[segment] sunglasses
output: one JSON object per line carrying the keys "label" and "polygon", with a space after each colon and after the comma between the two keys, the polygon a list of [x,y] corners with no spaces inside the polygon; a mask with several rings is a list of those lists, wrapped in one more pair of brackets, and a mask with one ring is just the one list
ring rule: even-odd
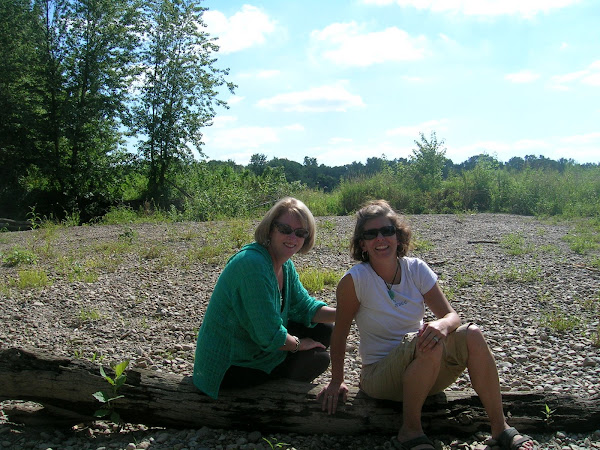
{"label": "sunglasses", "polygon": [[309,230],[302,228],[292,229],[292,227],[286,224],[281,223],[277,222],[274,222],[274,227],[276,227],[279,232],[285,235],[289,235],[293,233],[299,238],[307,238],[309,235]]}
{"label": "sunglasses", "polygon": [[394,235],[396,232],[396,227],[389,225],[391,226],[386,226],[379,228],[374,228],[363,231],[362,236],[363,240],[370,240],[375,239],[380,232],[382,236],[387,237]]}

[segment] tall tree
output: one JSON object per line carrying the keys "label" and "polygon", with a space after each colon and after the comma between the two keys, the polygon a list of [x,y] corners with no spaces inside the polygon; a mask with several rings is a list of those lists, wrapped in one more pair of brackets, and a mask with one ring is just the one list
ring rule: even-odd
{"label": "tall tree", "polygon": [[138,136],[140,153],[149,161],[148,195],[160,204],[166,204],[169,200],[168,190],[174,179],[174,171],[180,163],[192,157],[194,148],[202,156],[202,127],[212,124],[216,106],[228,107],[225,102],[217,98],[219,87],[224,85],[232,93],[235,86],[225,80],[228,70],[216,69],[213,54],[219,48],[204,30],[202,15],[205,8],[198,6],[198,1],[186,0],[152,0],[146,2],[147,26],[144,32],[144,47],[141,53],[142,73],[138,96],[133,108],[129,124],[131,133]]}
{"label": "tall tree", "polygon": [[440,186],[443,179],[443,170],[446,160],[445,154],[447,150],[443,147],[445,140],[438,141],[436,133],[432,132],[429,141],[422,132],[420,141],[414,141],[418,148],[413,150],[413,154],[410,161],[410,170],[415,182],[420,189],[424,191],[430,191]]}

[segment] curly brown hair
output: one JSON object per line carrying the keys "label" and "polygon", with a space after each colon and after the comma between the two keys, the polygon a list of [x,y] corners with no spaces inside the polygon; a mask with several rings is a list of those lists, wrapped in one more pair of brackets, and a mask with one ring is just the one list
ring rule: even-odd
{"label": "curly brown hair", "polygon": [[393,210],[387,201],[383,200],[376,200],[365,203],[356,214],[356,223],[354,232],[350,246],[350,251],[353,258],[358,261],[364,262],[368,261],[368,254],[364,253],[361,247],[362,235],[364,228],[366,222],[377,217],[387,217],[396,229],[396,234],[398,242],[397,252],[399,257],[403,257],[407,255],[410,249],[411,241],[411,230],[405,218]]}

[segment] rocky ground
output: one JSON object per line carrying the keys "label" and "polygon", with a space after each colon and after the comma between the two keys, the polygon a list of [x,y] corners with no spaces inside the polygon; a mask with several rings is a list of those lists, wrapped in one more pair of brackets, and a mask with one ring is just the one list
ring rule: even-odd
{"label": "rocky ground", "polygon": [[[0,234],[0,348],[15,347],[38,348],[56,355],[89,359],[107,366],[129,358],[132,366],[188,375],[192,372],[196,333],[225,258],[250,239],[256,222],[196,223],[88,226],[72,228],[47,225],[36,230]],[[412,255],[425,259],[440,276],[440,284],[463,321],[474,321],[482,328],[496,357],[503,391],[540,390],[600,399],[600,273],[597,266],[598,250],[576,253],[565,238],[575,234],[574,224],[547,221],[512,215],[477,214],[473,215],[422,215],[409,217],[418,244]],[[129,424],[120,431],[101,421],[67,430],[14,425],[0,407],[0,448],[134,449],[138,448],[207,449],[295,448],[300,449],[363,449],[390,448],[390,436],[317,436],[250,433],[242,431],[203,428],[196,430],[149,429],[141,424]],[[346,249],[355,222],[352,217],[318,217],[318,240],[313,252],[293,258],[300,272],[310,268],[328,269],[339,276],[353,264]],[[600,424],[587,434],[575,435],[566,430],[552,434],[534,434],[540,448],[557,449],[600,448]],[[480,434],[467,439],[431,435],[439,448],[485,448],[486,435]],[[360,369],[357,332],[353,329],[349,342],[348,384],[356,384]],[[334,286],[328,286],[314,296],[335,305]],[[470,384],[466,373],[450,389],[462,390]],[[328,373],[316,381],[327,383]]]}

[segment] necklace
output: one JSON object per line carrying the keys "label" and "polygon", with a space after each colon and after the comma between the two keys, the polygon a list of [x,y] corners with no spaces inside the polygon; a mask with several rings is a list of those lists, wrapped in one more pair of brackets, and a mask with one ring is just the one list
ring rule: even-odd
{"label": "necklace", "polygon": [[392,291],[392,287],[396,277],[398,273],[399,267],[399,262],[397,259],[397,266],[396,271],[393,278],[392,277],[392,281],[388,286],[388,283],[382,278],[387,288],[389,297],[393,300],[395,296],[394,292]]}

